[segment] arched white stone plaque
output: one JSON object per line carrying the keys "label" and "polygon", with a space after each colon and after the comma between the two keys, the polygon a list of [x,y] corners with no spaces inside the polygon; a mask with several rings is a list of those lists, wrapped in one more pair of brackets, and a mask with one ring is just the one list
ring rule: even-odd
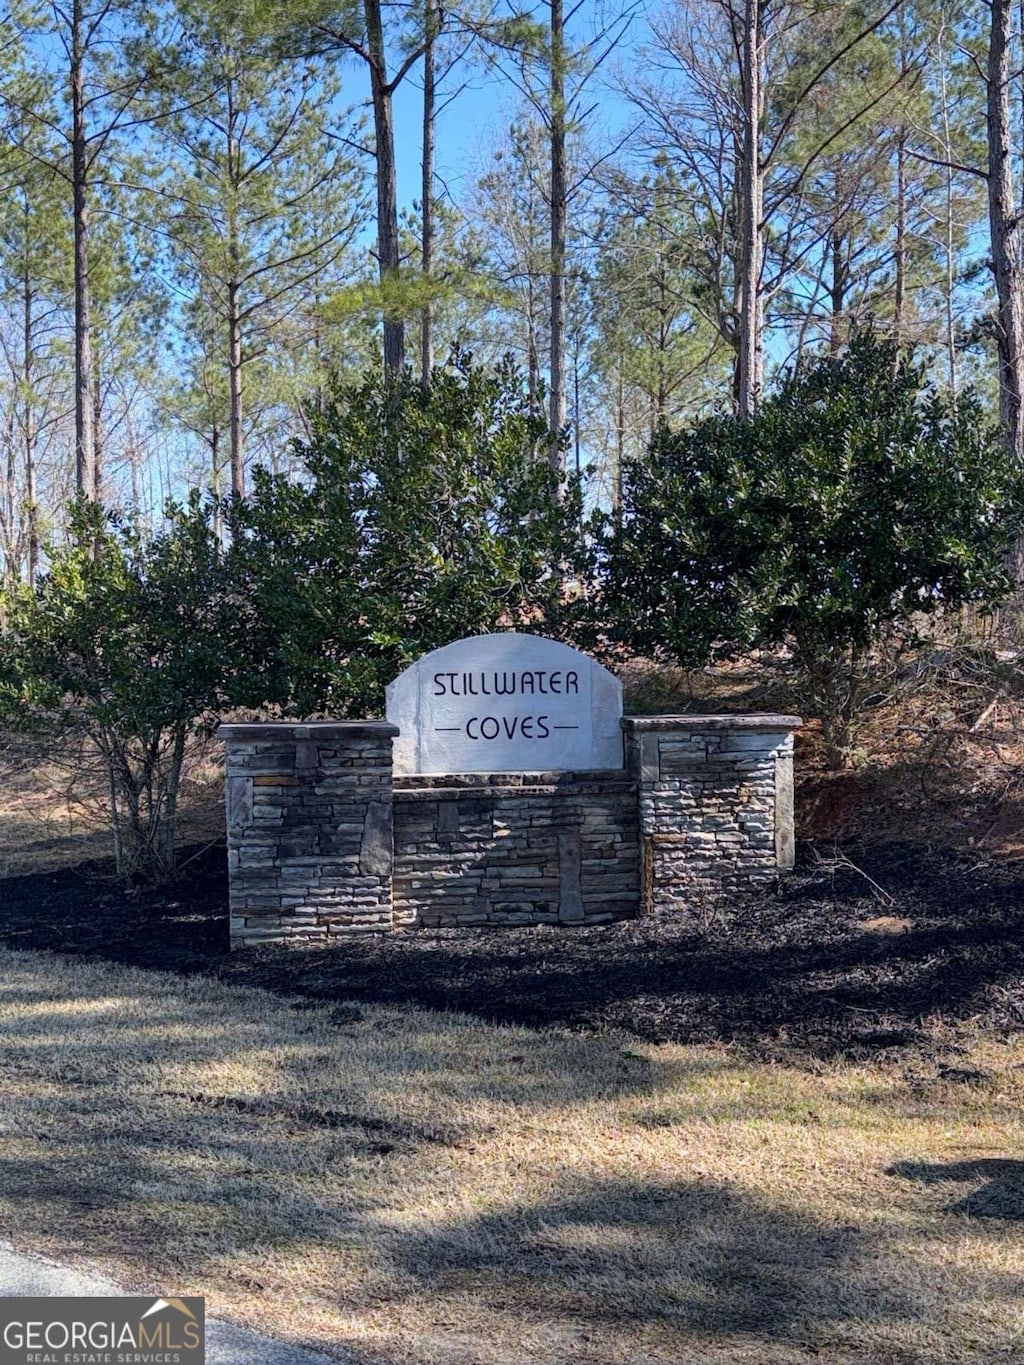
{"label": "arched white stone plaque", "polygon": [[512,632],[464,638],[427,654],[397,677],[386,690],[386,716],[401,731],[394,743],[394,770],[397,775],[459,773],[619,769],[623,766],[621,683],[606,669],[575,649],[544,637]]}

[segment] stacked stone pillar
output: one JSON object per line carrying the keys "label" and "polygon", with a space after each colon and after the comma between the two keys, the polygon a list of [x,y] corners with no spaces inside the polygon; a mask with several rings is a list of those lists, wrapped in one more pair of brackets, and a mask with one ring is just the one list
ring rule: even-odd
{"label": "stacked stone pillar", "polygon": [[793,866],[795,845],[793,819],[793,739],[801,719],[786,715],[752,715],[623,717],[628,764],[636,782],[639,807],[642,880],[641,911],[674,907],[684,913],[707,899],[765,884]]}
{"label": "stacked stone pillar", "polygon": [[393,812],[392,793],[392,743],[398,728],[382,721],[224,724],[217,734],[226,744],[228,851],[232,945],[237,947],[275,939],[326,939],[341,934],[388,931],[392,926]]}

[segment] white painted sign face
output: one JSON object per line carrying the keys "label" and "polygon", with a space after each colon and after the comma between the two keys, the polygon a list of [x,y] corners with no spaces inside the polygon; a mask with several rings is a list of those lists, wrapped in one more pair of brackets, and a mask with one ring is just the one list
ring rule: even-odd
{"label": "white painted sign face", "polygon": [[622,768],[623,756],[620,720],[622,713],[621,684],[608,670],[569,646],[538,636],[510,632],[466,638],[425,655],[387,687],[386,715],[401,731],[394,744],[394,770],[397,775],[490,772],[562,771]]}

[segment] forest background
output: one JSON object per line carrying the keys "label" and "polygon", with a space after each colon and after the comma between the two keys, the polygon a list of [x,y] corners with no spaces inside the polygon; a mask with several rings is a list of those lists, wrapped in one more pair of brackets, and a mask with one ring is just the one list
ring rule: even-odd
{"label": "forest background", "polygon": [[188,488],[245,492],[255,464],[287,470],[291,437],[308,437],[310,404],[322,403],[332,374],[351,380],[379,364],[426,373],[457,344],[485,363],[512,352],[533,402],[564,437],[548,453],[588,473],[590,501],[615,505],[628,459],[643,455],[657,426],[730,406],[749,414],[770,374],[842,347],[852,325],[869,319],[900,343],[921,346],[935,381],[952,396],[973,383],[1019,447],[1021,343],[1019,176],[1024,104],[1018,34],[1011,6],[958,3],[683,0],[519,6],[487,0],[162,4],[76,0],[15,5],[3,19],[0,245],[0,564],[6,585],[36,579],[44,543],[60,539],[76,492],[118,508],[145,527]]}
{"label": "forest background", "polygon": [[[52,1261],[92,1259],[125,1283],[199,1283],[215,1310],[317,1348],[397,1361],[493,1360],[1019,1360],[1023,996],[1020,872],[1024,820],[1024,676],[1019,599],[1024,348],[1022,0],[374,0],[16,0],[0,22],[0,936],[18,951],[4,958],[4,1236]],[[373,935],[340,951],[228,954],[222,759],[211,739],[223,717],[380,715],[385,683],[433,645],[512,625],[573,641],[620,671],[630,711],[737,710],[801,714],[796,769],[801,871],[769,892],[561,934]],[[544,1035],[474,1024],[469,1013],[544,1026]]]}
{"label": "forest background", "polygon": [[420,653],[457,636],[520,624],[595,650],[696,667],[758,648],[791,650],[800,679],[800,711],[820,719],[829,763],[847,767],[878,680],[879,649],[914,641],[922,616],[1005,599],[1018,580],[1024,485],[1024,302],[1022,13],[1005,1],[623,0],[517,6],[509,0],[252,0],[248,4],[73,0],[19,4],[3,17],[0,72],[0,713],[9,728],[77,738],[103,761],[120,870],[168,871],[187,742],[229,710],[372,715],[387,680]]}

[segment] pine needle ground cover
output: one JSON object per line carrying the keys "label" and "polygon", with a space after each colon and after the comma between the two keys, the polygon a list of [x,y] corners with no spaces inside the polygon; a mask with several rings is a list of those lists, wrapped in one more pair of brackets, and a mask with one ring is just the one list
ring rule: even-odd
{"label": "pine needle ground cover", "polygon": [[210,1310],[372,1365],[522,1365],[722,1362],[990,1362],[1023,1358],[1024,1036],[1010,1032],[935,1029],[930,1059],[759,1061],[728,1045],[647,1044],[620,1033],[584,1034],[487,1025],[466,1016],[304,999],[102,962],[4,950],[0,956],[0,1236],[67,1262],[97,1266],[132,1288],[206,1294]]}

